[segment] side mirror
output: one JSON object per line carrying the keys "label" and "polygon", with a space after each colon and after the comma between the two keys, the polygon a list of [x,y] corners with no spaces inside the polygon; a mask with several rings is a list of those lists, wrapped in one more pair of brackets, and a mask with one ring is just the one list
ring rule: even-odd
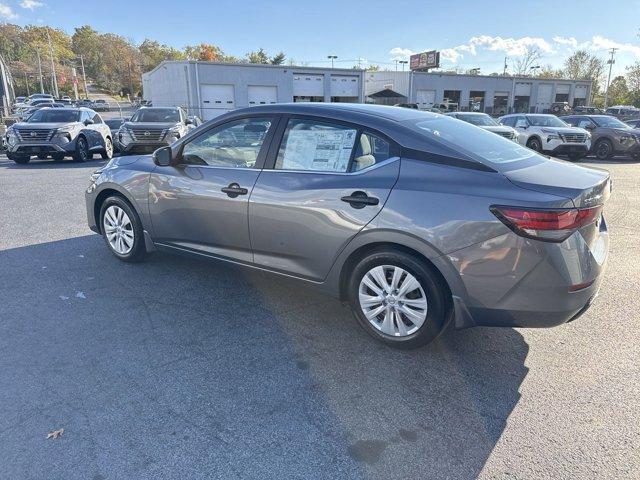
{"label": "side mirror", "polygon": [[94,121],[91,119],[87,119],[83,122],[85,126],[88,126],[94,124]]}
{"label": "side mirror", "polygon": [[160,148],[154,152],[153,157],[154,163],[158,166],[166,167],[167,166],[171,166],[173,160],[173,156],[171,147],[166,146]]}
{"label": "side mirror", "polygon": [[594,124],[590,123],[585,125],[585,129],[590,130],[595,130],[595,128],[596,128]]}

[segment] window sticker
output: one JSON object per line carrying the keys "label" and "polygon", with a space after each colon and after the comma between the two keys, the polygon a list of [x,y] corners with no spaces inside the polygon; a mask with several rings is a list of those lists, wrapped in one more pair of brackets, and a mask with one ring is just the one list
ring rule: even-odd
{"label": "window sticker", "polygon": [[346,172],[356,137],[357,131],[348,129],[333,129],[301,130],[291,129],[288,134],[281,168],[289,170],[304,170],[325,171]]}

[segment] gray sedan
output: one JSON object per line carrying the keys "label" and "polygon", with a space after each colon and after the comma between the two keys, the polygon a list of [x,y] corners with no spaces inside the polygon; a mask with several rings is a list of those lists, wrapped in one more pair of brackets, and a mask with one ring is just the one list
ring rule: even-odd
{"label": "gray sedan", "polygon": [[602,209],[610,193],[609,173],[548,158],[481,128],[438,114],[391,107],[348,104],[293,104],[261,106],[234,111],[210,121],[170,146],[161,148],[152,155],[116,158],[94,174],[85,198],[90,229],[103,235],[107,247],[120,261],[137,262],[156,249],[225,261],[298,279],[346,300],[361,326],[376,338],[394,347],[409,348],[432,342],[449,323],[458,328],[481,326],[551,327],[575,319],[586,310],[597,293],[607,257],[609,239]]}

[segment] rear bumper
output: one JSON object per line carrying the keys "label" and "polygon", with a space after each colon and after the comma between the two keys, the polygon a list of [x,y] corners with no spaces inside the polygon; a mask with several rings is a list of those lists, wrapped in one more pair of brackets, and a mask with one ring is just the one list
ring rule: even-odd
{"label": "rear bumper", "polygon": [[456,315],[455,324],[457,328],[477,326],[520,327],[553,327],[576,319],[588,309],[598,292],[607,260],[609,239],[604,221],[601,230],[589,246],[579,231],[560,244],[543,242],[522,238],[510,233],[447,255],[453,266],[457,269],[465,291],[453,291]]}

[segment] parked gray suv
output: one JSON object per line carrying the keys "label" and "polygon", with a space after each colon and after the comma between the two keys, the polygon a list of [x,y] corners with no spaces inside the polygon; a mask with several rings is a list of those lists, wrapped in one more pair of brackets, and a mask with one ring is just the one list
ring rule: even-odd
{"label": "parked gray suv", "polygon": [[150,153],[160,147],[169,145],[187,134],[190,126],[193,122],[181,108],[147,107],[141,107],[131,118],[120,127],[117,140],[119,151],[123,154]]}
{"label": "parked gray suv", "polygon": [[103,236],[107,247],[117,258],[129,262],[141,261],[148,251],[158,249],[225,261],[298,279],[348,301],[359,323],[373,336],[393,346],[408,348],[431,342],[451,321],[456,328],[483,325],[529,327],[555,326],[574,319],[586,310],[597,293],[607,258],[609,236],[602,211],[610,192],[609,173],[548,158],[498,135],[446,116],[403,108],[350,104],[291,104],[254,107],[224,114],[150,156],[119,157],[94,173],[85,197],[89,227]]}
{"label": "parked gray suv", "polygon": [[640,159],[640,129],[635,128],[621,121],[614,117],[606,115],[572,115],[560,118],[570,125],[588,130],[592,134],[591,149],[598,159],[605,160],[617,155],[627,155],[631,156],[636,160]]}
{"label": "parked gray suv", "polygon": [[25,164],[29,162],[32,156],[36,156],[40,159],[52,158],[56,160],[60,160],[69,155],[76,161],[83,162],[91,159],[94,153],[100,153],[103,159],[110,159],[113,155],[113,146],[110,129],[95,111],[85,108],[52,108],[46,107],[37,110],[25,121],[17,123],[8,128],[6,135],[7,151],[7,157],[17,163]]}

